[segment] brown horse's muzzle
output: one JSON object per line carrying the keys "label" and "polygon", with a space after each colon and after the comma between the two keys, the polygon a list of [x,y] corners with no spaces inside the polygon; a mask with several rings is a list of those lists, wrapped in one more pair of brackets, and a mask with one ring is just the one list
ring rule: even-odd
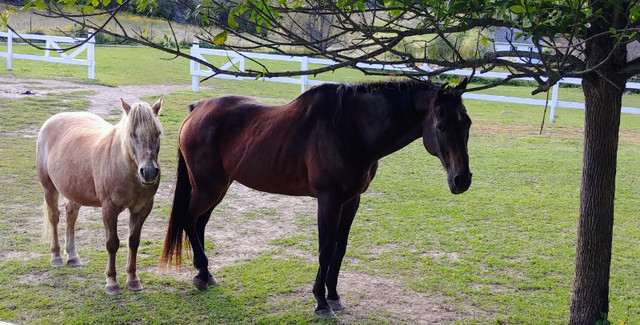
{"label": "brown horse's muzzle", "polygon": [[452,194],[460,194],[465,192],[470,187],[473,175],[470,171],[466,173],[459,173],[455,174],[451,173],[448,174],[448,183]]}

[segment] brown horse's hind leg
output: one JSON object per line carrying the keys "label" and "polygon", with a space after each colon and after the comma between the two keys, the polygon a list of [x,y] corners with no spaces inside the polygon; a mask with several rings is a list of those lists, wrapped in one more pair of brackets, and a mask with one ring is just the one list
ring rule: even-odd
{"label": "brown horse's hind leg", "polygon": [[[215,285],[217,282],[208,269],[208,259],[204,251],[204,233],[205,227],[214,208],[220,203],[227,191],[231,183],[228,178],[224,174],[216,175],[217,180],[207,179],[203,177],[198,179],[198,187],[193,188],[189,206],[189,216],[199,216],[196,218],[190,217],[185,225],[185,231],[191,244],[194,255],[194,267],[198,270],[198,274],[194,277],[193,284],[200,290],[206,290],[208,286]],[[207,186],[205,191],[202,185]]]}
{"label": "brown horse's hind leg", "polygon": [[349,232],[360,202],[360,196],[357,196],[344,204],[338,228],[336,247],[329,269],[326,282],[327,292],[328,290],[327,300],[332,310],[335,311],[341,310],[345,308],[341,301],[340,297],[337,292],[337,285],[339,272],[343,258],[345,254],[346,250]]}
{"label": "brown horse's hind leg", "polygon": [[122,294],[122,290],[119,285],[116,278],[116,270],[115,266],[116,262],[116,254],[119,247],[119,239],[117,233],[117,219],[118,215],[122,210],[110,204],[103,204],[102,209],[103,221],[106,234],[106,247],[109,256],[105,273],[106,277],[106,283],[105,290],[108,295],[115,295]]}
{"label": "brown horse's hind leg", "polygon": [[136,291],[140,291],[144,289],[136,272],[137,271],[136,258],[141,236],[141,229],[143,224],[150,212],[153,205],[153,199],[142,210],[137,212],[131,211],[129,223],[129,238],[128,244],[129,248],[128,259],[126,270],[128,277],[126,285],[129,290]]}
{"label": "brown horse's hind leg", "polygon": [[64,264],[61,256],[58,235],[58,226],[60,214],[58,207],[59,197],[59,193],[49,180],[48,184],[42,183],[45,187],[45,197],[46,213],[45,228],[46,236],[51,235],[51,244],[50,249],[52,256],[50,261],[50,265],[56,267],[63,266]]}
{"label": "brown horse's hind leg", "polygon": [[75,224],[78,217],[80,207],[81,206],[71,201],[68,201],[65,208],[66,214],[66,222],[67,220],[66,229],[66,249],[68,256],[67,261],[67,265],[74,267],[79,267],[83,265],[83,264],[76,251],[75,238]]}
{"label": "brown horse's hind leg", "polygon": [[[200,242],[204,244],[205,237],[204,236],[206,224],[207,224],[214,208],[218,205],[220,201],[218,201],[215,205],[197,219],[196,226],[196,231],[199,238]],[[215,286],[217,283],[217,281],[213,275],[208,270],[208,286]]]}

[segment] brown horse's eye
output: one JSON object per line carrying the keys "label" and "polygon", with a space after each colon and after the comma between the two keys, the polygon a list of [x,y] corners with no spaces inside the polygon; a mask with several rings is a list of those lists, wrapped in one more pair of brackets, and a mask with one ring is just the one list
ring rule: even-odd
{"label": "brown horse's eye", "polygon": [[445,127],[443,123],[441,122],[439,123],[437,123],[436,127],[439,131],[443,132],[445,129]]}

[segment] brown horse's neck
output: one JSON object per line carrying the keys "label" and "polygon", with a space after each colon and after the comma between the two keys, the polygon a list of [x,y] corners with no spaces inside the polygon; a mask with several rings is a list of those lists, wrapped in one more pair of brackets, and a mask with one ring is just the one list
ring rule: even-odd
{"label": "brown horse's neck", "polygon": [[344,118],[349,119],[361,138],[366,152],[370,159],[377,160],[406,146],[420,137],[422,133],[422,123],[427,112],[420,112],[415,110],[411,94],[406,100],[395,100],[384,94],[361,93],[363,94],[354,94],[349,98],[345,99],[345,107]]}

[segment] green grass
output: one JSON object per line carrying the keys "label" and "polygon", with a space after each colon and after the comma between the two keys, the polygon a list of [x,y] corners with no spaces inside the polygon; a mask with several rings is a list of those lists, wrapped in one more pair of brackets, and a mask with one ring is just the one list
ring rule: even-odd
{"label": "green grass", "polygon": [[[404,291],[442,298],[442,304],[458,308],[469,317],[459,320],[464,324],[567,324],[573,277],[581,166],[583,110],[557,109],[557,123],[547,126],[542,136],[537,135],[543,107],[470,101],[465,102],[474,123],[469,144],[473,183],[468,193],[454,196],[449,192],[440,162],[425,151],[419,141],[382,160],[377,177],[364,197],[352,231],[343,270],[390,279]],[[145,291],[136,294],[126,291],[121,297],[109,297],[103,292],[106,255],[104,249],[78,247],[85,267],[52,269],[48,264],[48,245],[39,239],[41,192],[34,169],[35,131],[46,118],[62,110],[81,110],[87,108],[89,93],[82,92],[12,100],[0,99],[0,293],[0,320],[26,324],[140,323],[190,324],[195,323],[224,324],[302,324],[318,322],[311,312],[315,303],[308,289],[317,272],[315,260],[299,258],[299,254],[314,256],[317,248],[314,218],[298,213],[293,220],[301,231],[268,243],[276,248],[216,271],[220,286],[198,293],[189,282],[151,272],[158,260],[163,239],[143,237],[138,262]],[[640,151],[637,134],[634,141],[622,139],[619,151],[609,318],[615,323],[640,324],[640,287],[636,286],[640,268],[640,221],[636,215],[640,200]],[[189,103],[205,97],[230,93],[257,96],[275,103],[287,102],[299,92],[298,86],[255,81],[234,81],[214,79],[204,84],[213,86],[209,92],[180,91],[163,96],[165,105],[161,114],[164,131],[160,160],[164,181],[171,181],[175,169],[177,131]],[[161,61],[159,53],[137,48],[105,48],[96,75],[105,85],[189,83],[188,70],[177,61]],[[58,73],[55,67],[36,67],[15,61],[14,72],[0,71],[0,76],[35,76],[48,79]],[[361,324],[398,323],[398,318],[381,306],[346,321]],[[246,208],[244,220],[268,219],[277,222],[278,210]],[[148,222],[165,221],[170,207],[169,202],[157,202]],[[99,219],[93,224],[78,224],[103,247],[103,232]],[[640,130],[639,116],[624,114],[621,121],[624,132]],[[118,253],[118,279],[125,284],[125,247]],[[531,90],[524,87],[503,87],[504,93],[525,94]],[[217,243],[206,243],[210,256],[215,264]],[[34,258],[3,258],[8,251]],[[132,58],[125,62],[115,54]],[[217,226],[234,227],[231,223]]]}

